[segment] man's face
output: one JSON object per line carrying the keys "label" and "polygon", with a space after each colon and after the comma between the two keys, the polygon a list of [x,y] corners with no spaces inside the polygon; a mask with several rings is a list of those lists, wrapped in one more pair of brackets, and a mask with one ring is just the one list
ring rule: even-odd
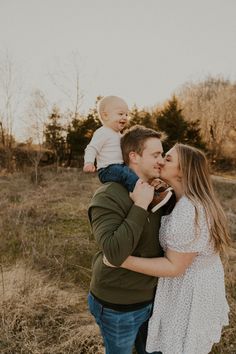
{"label": "man's face", "polygon": [[112,129],[117,132],[118,132],[122,131],[125,127],[127,123],[128,119],[128,107],[127,105],[123,100],[119,99],[114,99],[108,104],[104,111],[103,116],[103,125]]}
{"label": "man's face", "polygon": [[161,167],[163,166],[164,162],[164,160],[162,156],[163,150],[161,141],[157,138],[148,138],[145,143],[143,152],[141,156],[136,153],[136,166],[135,171],[139,177],[143,179],[145,181],[150,181],[160,176]]}

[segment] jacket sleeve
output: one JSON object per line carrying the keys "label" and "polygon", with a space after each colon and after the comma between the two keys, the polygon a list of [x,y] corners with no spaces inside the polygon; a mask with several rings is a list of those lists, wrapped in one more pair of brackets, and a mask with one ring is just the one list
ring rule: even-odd
{"label": "jacket sleeve", "polygon": [[109,195],[108,193],[102,193],[94,197],[89,209],[89,216],[93,234],[100,248],[104,253],[110,263],[116,266],[120,266],[127,257],[133,253],[138,243],[149,214],[147,211],[131,203],[129,209],[122,207],[122,201],[116,196]]}

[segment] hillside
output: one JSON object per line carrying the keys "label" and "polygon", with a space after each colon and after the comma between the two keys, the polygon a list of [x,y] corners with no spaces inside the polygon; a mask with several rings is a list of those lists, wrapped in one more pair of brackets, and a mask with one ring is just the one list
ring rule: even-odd
{"label": "hillside", "polygon": [[[99,183],[96,175],[86,175],[75,169],[62,170],[57,174],[49,169],[44,169],[42,183],[37,187],[30,183],[30,178],[28,174],[19,174],[0,176],[0,297],[0,354],[62,354],[66,353],[77,354],[98,354],[103,353],[102,342],[93,319],[87,311],[86,299],[91,271],[90,267],[92,254],[96,251],[96,246],[91,235],[87,219],[87,209],[88,203]],[[231,251],[229,264],[226,268],[227,295],[231,309],[230,326],[225,328],[221,343],[216,346],[211,354],[236,354],[236,253],[235,249]],[[236,241],[236,183],[228,179],[214,178],[214,184],[230,220],[232,235]]]}

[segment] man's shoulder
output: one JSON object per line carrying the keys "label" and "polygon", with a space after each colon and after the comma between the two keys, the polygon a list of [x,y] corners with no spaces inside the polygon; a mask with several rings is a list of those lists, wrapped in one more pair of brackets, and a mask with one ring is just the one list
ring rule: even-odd
{"label": "man's shoulder", "polygon": [[114,196],[118,196],[122,194],[122,196],[125,196],[125,194],[128,198],[128,192],[124,186],[119,183],[113,182],[108,182],[103,184],[96,190],[92,199],[99,197]]}
{"label": "man's shoulder", "polygon": [[88,215],[91,223],[92,217],[92,211],[97,210],[98,213],[108,212],[117,214],[123,217],[127,214],[128,211],[131,207],[133,202],[132,201],[127,190],[123,186],[118,183],[112,182],[103,184],[100,188],[99,187],[92,198],[88,207]]}
{"label": "man's shoulder", "polygon": [[129,194],[125,187],[124,188],[121,184],[114,182],[109,182],[102,185],[102,186],[97,189],[92,198],[89,205],[89,209],[93,208],[94,207],[99,207],[111,209],[115,209],[119,208],[126,209],[131,207],[132,201],[129,196]]}

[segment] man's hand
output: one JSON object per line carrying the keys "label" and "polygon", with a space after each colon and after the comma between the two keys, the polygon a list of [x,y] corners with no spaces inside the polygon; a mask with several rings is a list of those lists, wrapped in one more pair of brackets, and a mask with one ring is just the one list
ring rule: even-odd
{"label": "man's hand", "polygon": [[117,267],[111,264],[107,259],[105,255],[103,255],[103,262],[106,266],[110,267],[117,268]]}
{"label": "man's hand", "polygon": [[139,206],[144,209],[147,210],[147,209],[153,198],[154,192],[154,187],[147,183],[139,179],[136,184],[134,189],[132,193],[130,193],[130,197],[134,202],[135,205]]}
{"label": "man's hand", "polygon": [[96,168],[94,164],[92,163],[86,163],[83,168],[84,173],[85,172],[89,172],[91,173],[96,171]]}

